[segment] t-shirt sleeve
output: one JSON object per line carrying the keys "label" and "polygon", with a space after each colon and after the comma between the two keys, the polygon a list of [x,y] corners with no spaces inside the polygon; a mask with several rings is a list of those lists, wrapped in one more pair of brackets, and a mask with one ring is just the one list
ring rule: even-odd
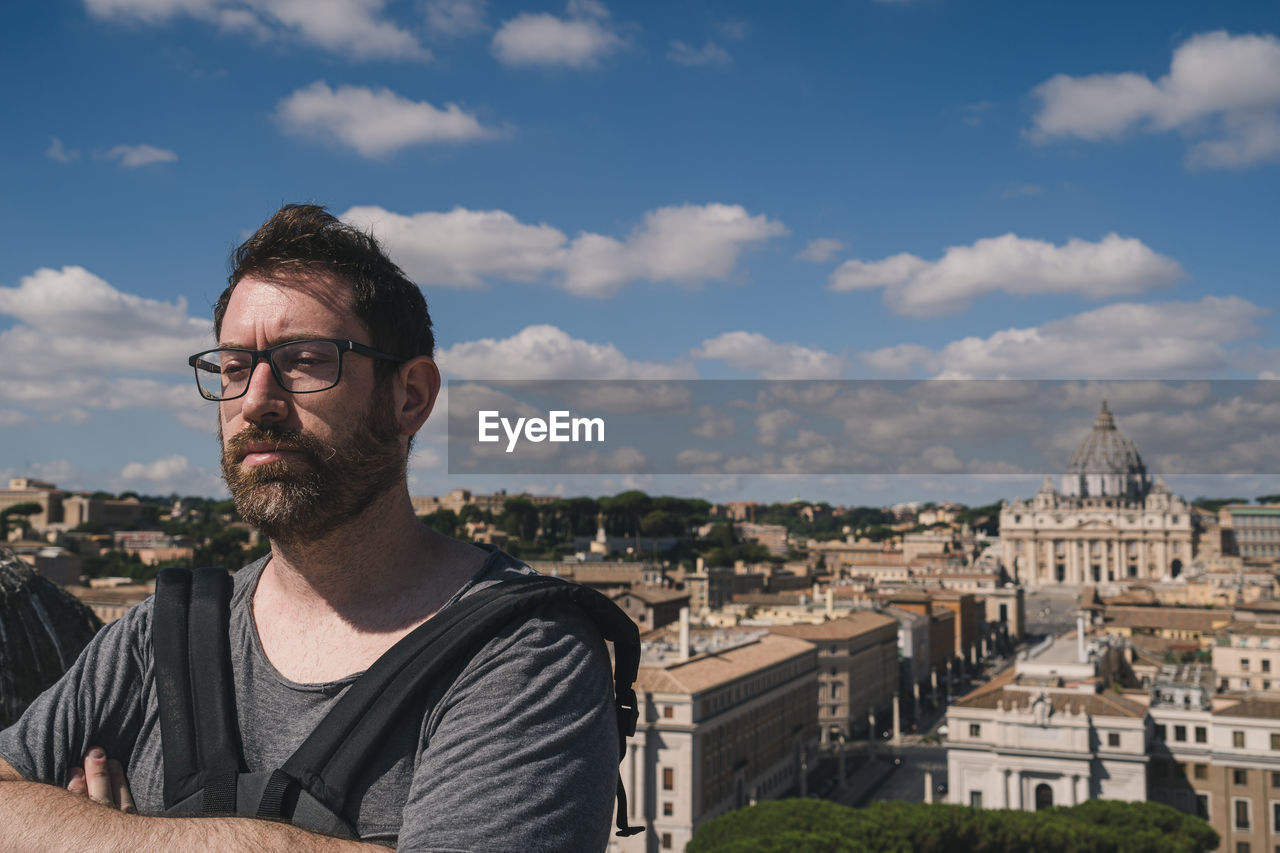
{"label": "t-shirt sleeve", "polygon": [[112,757],[128,760],[142,724],[142,687],[145,662],[141,651],[149,642],[150,600],[129,610],[125,616],[99,631],[64,675],[32,703],[14,725],[0,732],[0,755],[28,780],[65,786],[71,767],[81,766],[83,756],[90,746],[100,746]]}
{"label": "t-shirt sleeve", "polygon": [[609,656],[593,625],[576,609],[552,607],[490,641],[466,667],[427,719],[424,741],[405,808],[398,846],[401,850],[446,851],[599,851],[605,849],[613,816],[618,776],[619,745]]}

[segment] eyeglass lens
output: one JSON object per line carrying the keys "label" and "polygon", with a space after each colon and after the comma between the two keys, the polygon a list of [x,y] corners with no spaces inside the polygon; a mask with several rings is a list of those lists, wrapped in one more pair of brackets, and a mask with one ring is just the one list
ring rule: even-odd
{"label": "eyeglass lens", "polygon": [[[336,344],[326,341],[296,341],[268,349],[268,355],[276,377],[287,392],[300,393],[324,390],[337,384],[340,371],[340,349]],[[202,395],[209,399],[224,399],[237,397],[244,392],[251,377],[255,363],[254,352],[247,350],[225,349],[210,351],[200,356],[196,363],[196,375]]]}

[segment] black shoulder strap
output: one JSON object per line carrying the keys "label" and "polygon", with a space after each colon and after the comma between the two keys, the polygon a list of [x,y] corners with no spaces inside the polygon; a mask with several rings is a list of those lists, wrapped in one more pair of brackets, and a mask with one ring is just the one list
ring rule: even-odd
{"label": "black shoulder strap", "polygon": [[235,812],[236,775],[245,769],[236,716],[228,632],[232,580],[224,569],[215,567],[194,570],[166,569],[158,573],[152,626],[155,676],[164,758],[164,798],[166,809],[202,791],[201,812],[212,814]]}
{"label": "black shoulder strap", "polygon": [[[533,607],[555,602],[575,604],[588,614],[604,638],[615,644],[615,692],[622,759],[626,738],[634,733],[637,710],[633,686],[639,661],[639,642],[637,626],[610,600],[591,588],[553,578],[531,577],[526,580],[509,580],[471,593],[436,614],[381,656],[349,690],[270,782],[263,803],[288,801],[287,789],[295,779],[305,791],[334,813],[341,813],[348,793],[366,758],[374,754],[379,743],[400,715],[420,701],[429,684],[447,668],[466,660],[514,618]],[[625,795],[619,778],[617,819],[621,835],[642,831],[627,825]],[[284,816],[260,812],[263,817]]]}
{"label": "black shoulder strap", "polygon": [[[551,577],[534,576],[506,581],[471,593],[445,608],[393,646],[357,680],[287,762],[264,782],[254,815],[288,821],[308,798],[307,810],[325,820],[342,814],[351,785],[399,716],[420,703],[429,685],[449,667],[464,662],[521,613],[548,603],[573,603],[589,616],[602,636],[614,645],[614,685],[621,758],[625,757],[627,738],[634,735],[638,712],[634,688],[640,657],[638,628],[615,603],[593,589]],[[166,569],[158,574],[153,629],[156,680],[165,766],[164,799],[167,811],[187,800],[185,814],[197,809],[204,814],[228,814],[253,806],[237,802],[237,776],[246,773],[236,716],[228,630],[232,581],[222,568],[196,570]],[[620,836],[644,831],[628,825],[625,791],[619,776],[617,822]]]}

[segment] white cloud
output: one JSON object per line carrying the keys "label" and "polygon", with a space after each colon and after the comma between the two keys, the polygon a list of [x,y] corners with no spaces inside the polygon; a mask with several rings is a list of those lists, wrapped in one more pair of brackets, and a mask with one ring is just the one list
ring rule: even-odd
{"label": "white cloud", "polygon": [[678,40],[672,40],[666,57],[671,61],[681,65],[690,66],[715,65],[728,65],[731,61],[730,55],[724,48],[712,41],[708,41],[702,48],[695,48],[685,42]]}
{"label": "white cloud", "polygon": [[118,161],[123,168],[135,168],[158,163],[175,162],[179,159],[177,154],[171,150],[161,148],[147,144],[119,145],[109,150],[102,156],[106,159]]}
{"label": "white cloud", "polygon": [[545,13],[523,13],[503,23],[492,39],[492,52],[499,61],[509,66],[560,66],[578,69],[593,68],[604,58],[624,47],[625,43],[608,21],[608,13],[604,6],[590,0],[570,0],[564,19]]}
{"label": "white cloud", "polygon": [[187,356],[211,344],[212,322],[189,316],[183,299],[168,303],[123,292],[83,268],[70,265],[59,270],[41,269],[22,279],[18,288],[0,288],[0,315],[14,318],[17,322],[0,333],[0,407],[81,421],[88,417],[85,409],[152,408],[168,411],[188,426],[206,430],[213,423],[191,385],[142,377],[154,374],[187,375]]}
{"label": "white cloud", "polygon": [[360,227],[371,229],[411,276],[423,283],[474,287],[490,276],[529,282],[550,274],[555,283],[578,296],[607,297],[629,282],[642,279],[692,285],[729,276],[734,271],[740,253],[752,245],[787,232],[785,226],[762,215],[753,216],[738,205],[685,205],[651,210],[624,241],[585,231],[570,241],[564,233],[547,224],[526,225],[504,211],[473,211],[458,207],[447,213],[396,214],[375,206],[354,207],[340,217]]}
{"label": "white cloud", "polygon": [[[81,266],[67,266],[58,270],[42,268],[23,278],[17,288],[0,288],[0,313],[14,317],[27,327],[49,336],[51,345],[61,338],[86,337],[146,348],[145,339],[168,339],[180,342],[182,349],[208,339],[212,322],[188,316],[186,300],[181,297],[170,303],[149,299],[120,291]],[[135,366],[147,365],[151,359],[143,354]],[[185,370],[185,354],[181,361]]]}
{"label": "white cloud", "polygon": [[461,37],[483,32],[487,29],[486,16],[486,0],[428,0],[426,7],[427,24],[433,33],[455,37]]}
{"label": "white cloud", "polygon": [[126,480],[137,480],[142,479],[154,481],[169,481],[185,473],[190,467],[189,460],[184,456],[175,454],[147,463],[134,461],[127,464],[121,472],[121,477]]}
{"label": "white cloud", "polygon": [[999,237],[980,239],[971,246],[950,246],[939,261],[931,262],[906,252],[877,261],[848,260],[839,266],[829,278],[829,289],[837,291],[883,287],[885,303],[896,313],[917,316],[944,314],[966,308],[973,298],[999,291],[1019,295],[1047,293],[1073,293],[1094,298],[1133,294],[1155,287],[1168,286],[1184,274],[1178,262],[1156,253],[1135,238],[1123,238],[1113,233],[1094,243],[1074,238],[1061,247],[1044,241],[1021,238],[1011,233]]}
{"label": "white cloud", "polygon": [[57,137],[51,137],[51,143],[44,155],[49,159],[61,163],[68,163],[80,159],[80,151],[66,148],[61,140]]}
{"label": "white cloud", "polygon": [[581,234],[573,240],[568,253],[564,282],[567,289],[580,295],[603,296],[614,292],[629,280],[642,279],[690,284],[727,277],[735,267],[739,253],[745,246],[788,233],[785,226],[762,215],[750,216],[742,206],[721,204],[685,205],[657,209],[646,214],[643,222],[623,241],[595,234]]}
{"label": "white cloud", "polygon": [[1081,77],[1058,74],[1032,90],[1042,104],[1028,136],[1038,143],[1068,136],[1091,141],[1118,137],[1130,131],[1164,132],[1177,129],[1198,140],[1186,158],[1189,166],[1241,168],[1280,157],[1280,40],[1270,34],[1233,36],[1223,30],[1193,36],[1174,50],[1168,74],[1154,81],[1140,73],[1099,74]]}
{"label": "white cloud", "polygon": [[1207,296],[1197,302],[1117,303],[1033,327],[1004,329],[985,338],[969,337],[954,341],[937,350],[909,344],[864,353],[863,360],[881,372],[900,375],[916,366],[941,378],[1180,378],[1218,375],[1234,366],[1240,356],[1229,345],[1259,334],[1256,322],[1267,311],[1243,298]]}
{"label": "white cloud", "polygon": [[452,376],[470,379],[670,379],[693,376],[689,365],[632,361],[612,344],[598,344],[573,338],[555,326],[541,324],[527,327],[511,337],[499,340],[490,338],[460,343],[440,352],[438,361],[442,369]]}
{"label": "white cloud", "polygon": [[341,217],[345,221],[376,234],[400,264],[419,284],[467,287],[477,287],[489,276],[530,282],[561,263],[567,238],[562,232],[546,224],[525,225],[505,211],[473,211],[458,207],[448,213],[426,212],[409,215],[394,214],[374,205],[349,208]]}
{"label": "white cloud", "polygon": [[475,116],[450,103],[440,109],[427,102],[415,102],[384,88],[375,89],[345,85],[332,90],[324,81],[317,81],[281,100],[277,105],[276,118],[287,129],[296,134],[333,140],[354,149],[364,157],[380,157],[409,146],[436,143],[455,143],[490,137],[494,132],[484,127]]}
{"label": "white cloud", "polygon": [[129,20],[156,25],[184,16],[207,21],[227,32],[243,33],[259,39],[294,37],[318,47],[359,59],[428,59],[430,55],[412,34],[382,17],[385,0],[85,0],[86,9],[95,17],[111,20]]}
{"label": "white cloud", "polygon": [[720,360],[737,369],[754,373],[764,379],[827,379],[842,376],[845,367],[844,360],[838,356],[816,349],[805,347],[795,343],[779,344],[758,333],[735,330],[704,341],[701,347],[691,352],[695,358]]}
{"label": "white cloud", "polygon": [[795,259],[815,263],[822,263],[829,260],[846,247],[844,242],[829,238],[820,238],[812,241],[802,250],[795,255]]}
{"label": "white cloud", "polygon": [[1044,188],[1040,185],[1029,183],[1020,183],[1014,182],[1006,185],[1001,191],[1000,195],[1002,199],[1010,199],[1022,197],[1032,197],[1044,194]]}

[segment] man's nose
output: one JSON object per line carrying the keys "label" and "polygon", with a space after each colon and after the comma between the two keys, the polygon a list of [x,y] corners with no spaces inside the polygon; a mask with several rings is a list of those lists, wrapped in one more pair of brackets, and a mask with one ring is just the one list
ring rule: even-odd
{"label": "man's nose", "polygon": [[251,371],[247,389],[242,401],[244,418],[251,421],[270,420],[283,420],[287,415],[290,395],[277,382],[269,364],[265,358],[255,363]]}

